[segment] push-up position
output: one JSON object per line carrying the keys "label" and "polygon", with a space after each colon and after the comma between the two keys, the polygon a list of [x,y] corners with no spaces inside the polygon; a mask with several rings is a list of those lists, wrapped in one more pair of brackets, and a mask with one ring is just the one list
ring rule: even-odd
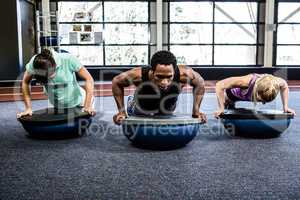
{"label": "push-up position", "polygon": [[240,101],[248,101],[265,103],[273,101],[276,97],[280,91],[282,102],[284,112],[288,112],[294,114],[296,114],[294,110],[290,109],[288,106],[288,95],[289,89],[287,84],[285,80],[279,77],[274,76],[269,74],[249,74],[244,76],[234,77],[227,78],[217,82],[216,87],[216,93],[218,101],[219,110],[215,112],[215,117],[219,118],[219,115],[223,113],[225,107],[234,107],[235,102]]}
{"label": "push-up position", "polygon": [[[191,68],[186,66],[177,66],[176,58],[170,51],[158,51],[151,57],[151,67],[138,67],[122,73],[115,77],[112,82],[112,87],[113,93],[118,109],[118,113],[112,118],[116,124],[120,124],[128,115],[156,115],[154,114],[165,115],[172,114],[176,107],[178,96],[185,84],[190,84],[193,88],[193,100],[192,117],[197,118],[202,122],[206,122],[206,115],[199,111],[203,96],[205,91],[203,78]],[[127,105],[127,113],[124,104],[124,88],[135,84],[136,90],[133,97],[129,97]]]}
{"label": "push-up position", "polygon": [[[22,90],[25,106],[25,111],[17,114],[18,119],[19,118],[26,115],[32,115],[31,99],[29,86],[32,79],[34,78],[43,85],[46,94],[55,108],[72,108],[78,106],[83,107],[84,111],[92,115],[95,115],[93,91],[94,87],[94,81],[87,69],[72,55],[67,53],[58,53],[53,50],[44,49],[41,53],[34,56],[26,66],[26,70],[22,82]],[[80,87],[76,79],[75,72],[85,81],[85,88]]]}

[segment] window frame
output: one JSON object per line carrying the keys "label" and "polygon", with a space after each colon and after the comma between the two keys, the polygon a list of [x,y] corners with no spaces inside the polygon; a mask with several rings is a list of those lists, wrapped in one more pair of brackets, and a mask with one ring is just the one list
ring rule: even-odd
{"label": "window frame", "polygon": [[147,46],[147,52],[148,56],[147,57],[149,63],[150,61],[151,51],[151,47],[156,45],[156,43],[152,43],[151,40],[151,34],[150,36],[151,30],[151,25],[156,24],[156,22],[155,21],[151,21],[151,2],[155,2],[155,0],[146,1],[144,0],[131,0],[121,1],[124,2],[143,2],[147,3],[147,9],[148,13],[147,22],[137,22],[121,21],[111,22],[105,21],[105,3],[108,2],[118,2],[120,1],[108,0],[110,1],[100,0],[91,0],[87,1],[77,0],[58,0],[56,3],[57,10],[59,8],[58,4],[61,2],[98,2],[102,4],[102,21],[96,22],[71,22],[59,21],[58,23],[59,25],[68,24],[76,24],[97,25],[102,25],[102,29],[105,33],[105,26],[111,24],[146,24],[147,26],[148,32],[147,34],[149,35],[147,43],[137,43],[129,44],[131,43],[125,44],[126,43],[122,44],[115,43],[106,44],[104,39],[101,44],[63,44],[59,45],[62,47],[67,46],[101,46],[102,48],[102,58],[103,62],[102,65],[98,64],[92,65],[86,65],[84,66],[91,67],[112,67],[110,68],[117,67],[129,67],[144,66],[148,64],[142,65],[141,64],[135,65],[107,65],[106,62],[106,52],[105,48],[111,46]]}
{"label": "window frame", "polygon": [[281,3],[298,3],[300,7],[300,2],[296,0],[286,0],[284,1],[280,0],[276,0],[275,5],[274,18],[274,22],[276,29],[274,36],[273,45],[274,52],[273,53],[273,60],[274,66],[279,67],[293,67],[300,68],[300,63],[295,65],[287,64],[277,64],[278,54],[278,47],[282,46],[286,47],[290,46],[293,47],[295,46],[300,48],[300,43],[296,44],[290,44],[278,43],[278,29],[279,25],[299,25],[299,29],[300,27],[300,21],[298,22],[280,22],[278,21],[279,5]]}
{"label": "window frame", "polygon": [[[193,1],[175,0],[166,0],[163,2],[166,2],[168,7],[168,13],[167,18],[168,16],[167,22],[163,22],[164,25],[167,25],[167,32],[168,37],[167,39],[167,43],[164,43],[163,46],[170,50],[170,46],[175,45],[180,45],[184,46],[191,45],[211,45],[212,47],[212,61],[211,65],[190,65],[188,66],[199,67],[226,67],[230,66],[237,67],[256,67],[261,66],[264,64],[259,64],[259,56],[261,56],[259,53],[259,48],[263,48],[264,44],[259,42],[260,35],[260,26],[264,26],[264,22],[260,22],[260,13],[261,15],[260,5],[261,3],[265,3],[265,1],[261,0],[239,0],[241,1],[235,0],[214,0],[210,1],[206,0]],[[212,14],[212,22],[171,22],[170,19],[170,3],[172,3],[173,2],[211,2],[213,3]],[[195,43],[191,44],[181,44],[171,43],[170,40],[170,29],[171,24],[207,24],[212,25],[212,43],[210,44],[200,44]],[[252,3],[257,3],[256,16],[256,22],[216,22],[215,19],[216,14],[215,9],[215,5],[219,2],[241,2],[245,3],[245,2],[249,3],[254,2]],[[230,44],[230,43],[226,44],[218,43],[215,42],[215,25],[218,24],[254,24],[256,27],[256,43],[254,44],[244,44],[234,43]],[[215,65],[215,47],[218,46],[254,46],[256,47],[255,58],[255,64],[253,65],[247,65],[249,64],[241,65]]]}

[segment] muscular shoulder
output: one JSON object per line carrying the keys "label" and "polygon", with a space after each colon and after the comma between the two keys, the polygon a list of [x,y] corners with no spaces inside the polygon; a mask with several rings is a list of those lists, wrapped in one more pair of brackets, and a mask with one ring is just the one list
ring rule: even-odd
{"label": "muscular shoulder", "polygon": [[195,78],[194,75],[194,70],[190,67],[183,65],[181,65],[177,66],[179,67],[180,75],[180,80],[181,82],[185,82],[185,83],[189,80],[191,80]]}
{"label": "muscular shoulder", "polygon": [[138,67],[131,69],[122,73],[118,75],[114,78],[114,81],[120,84],[129,85],[135,84],[134,85],[141,83],[142,73],[142,69],[141,67]]}

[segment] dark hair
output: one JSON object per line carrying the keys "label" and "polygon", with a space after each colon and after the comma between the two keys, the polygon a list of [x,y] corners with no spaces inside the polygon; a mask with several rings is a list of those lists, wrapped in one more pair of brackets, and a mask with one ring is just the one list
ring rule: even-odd
{"label": "dark hair", "polygon": [[177,61],[175,55],[169,51],[163,50],[157,52],[152,56],[151,61],[151,67],[152,71],[155,71],[158,64],[170,65],[171,63],[173,66],[174,70],[176,70],[177,66]]}
{"label": "dark hair", "polygon": [[41,53],[36,55],[33,62],[33,68],[35,69],[48,70],[49,68],[56,67],[56,64],[54,59],[50,50],[46,49],[43,49]]}
{"label": "dark hair", "polygon": [[38,74],[34,75],[35,79],[39,82],[43,84],[46,84],[48,80],[48,76],[52,73],[51,72],[55,71],[56,63],[50,50],[46,49],[43,49],[41,53],[36,55],[36,56],[33,61],[33,67],[35,70],[39,70],[44,71],[46,72],[42,74],[44,75]]}

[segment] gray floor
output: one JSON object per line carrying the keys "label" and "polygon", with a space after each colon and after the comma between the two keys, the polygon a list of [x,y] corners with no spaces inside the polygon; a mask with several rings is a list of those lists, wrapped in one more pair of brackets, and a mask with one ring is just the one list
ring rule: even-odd
{"label": "gray floor", "polygon": [[[139,149],[132,146],[122,134],[120,128],[112,124],[111,118],[115,111],[115,106],[112,97],[97,98],[97,106],[98,114],[88,135],[80,138],[64,140],[34,140],[25,136],[25,132],[15,117],[17,111],[23,109],[22,102],[14,103],[0,103],[0,200],[23,199],[80,199],[84,200],[93,199],[231,199],[300,199],[300,147],[299,126],[300,120],[298,115],[293,121],[290,127],[281,137],[272,139],[250,139],[231,137],[223,133],[222,129],[217,120],[213,119],[212,113],[216,107],[216,102],[214,94],[207,94],[202,105],[203,110],[208,113],[209,121],[208,125],[204,126],[198,136],[185,148],[169,151],[156,151]],[[182,95],[179,102],[177,114],[184,114],[189,113],[191,106],[191,95]],[[290,106],[300,112],[300,93],[291,93]],[[37,101],[33,103],[35,109],[46,107],[47,101]],[[270,108],[281,108],[279,98],[278,100],[264,107]],[[253,106],[250,104],[240,104],[240,106]]]}

